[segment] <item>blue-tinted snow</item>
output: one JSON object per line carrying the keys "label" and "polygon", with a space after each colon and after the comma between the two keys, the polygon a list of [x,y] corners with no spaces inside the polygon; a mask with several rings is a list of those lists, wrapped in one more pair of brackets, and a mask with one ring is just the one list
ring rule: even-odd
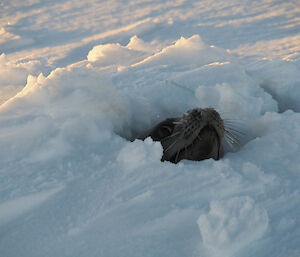
{"label": "blue-tinted snow", "polygon": [[[299,87],[300,49],[299,20],[297,16],[299,5],[294,1],[157,1],[43,1],[39,0],[23,1],[16,0],[0,2],[0,257],[28,256],[132,256],[188,256],[217,257],[222,256],[295,257],[300,255],[300,159],[300,92]],[[227,124],[240,132],[241,149],[231,149],[228,145],[225,157],[219,161],[207,160],[201,162],[183,161],[176,165],[160,161],[162,150],[160,144],[149,139],[131,142],[127,140],[145,131],[164,118],[180,115],[190,108],[211,106],[219,110]]]}

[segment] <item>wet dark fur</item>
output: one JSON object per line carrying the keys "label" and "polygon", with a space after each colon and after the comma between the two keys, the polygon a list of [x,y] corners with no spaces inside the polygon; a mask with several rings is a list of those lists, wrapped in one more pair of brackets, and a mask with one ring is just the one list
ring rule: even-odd
{"label": "wet dark fur", "polygon": [[223,156],[222,139],[224,132],[224,127],[223,122],[219,114],[214,109],[210,108],[203,109],[197,108],[189,111],[179,118],[169,118],[159,123],[152,129],[150,131],[146,137],[150,136],[155,141],[160,141],[163,148],[163,152],[162,161],[169,161],[177,164],[181,159],[186,159],[198,161],[211,158],[217,160]]}

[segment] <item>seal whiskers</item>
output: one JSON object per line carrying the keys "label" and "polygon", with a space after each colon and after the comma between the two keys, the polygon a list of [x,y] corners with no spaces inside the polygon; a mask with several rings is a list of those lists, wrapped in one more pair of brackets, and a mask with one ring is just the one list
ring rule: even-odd
{"label": "seal whiskers", "polygon": [[234,131],[229,129],[225,128],[224,123],[219,113],[213,108],[197,108],[189,110],[180,117],[176,118],[170,118],[163,121],[157,125],[150,131],[149,136],[155,141],[160,141],[163,148],[163,152],[162,161],[167,160],[176,163],[183,159],[196,160],[202,160],[210,158],[213,158],[217,160],[223,156],[222,138],[237,144],[238,138]]}

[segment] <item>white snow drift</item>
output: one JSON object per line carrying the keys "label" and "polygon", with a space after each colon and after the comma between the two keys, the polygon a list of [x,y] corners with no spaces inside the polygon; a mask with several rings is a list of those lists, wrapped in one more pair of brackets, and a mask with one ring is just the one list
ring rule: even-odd
{"label": "white snow drift", "polygon": [[[243,2],[229,0],[159,2],[127,1],[87,1],[83,5],[82,1],[51,3],[37,1],[0,3],[0,34],[5,35],[0,40],[0,165],[0,256],[51,256],[133,256],[193,256],[296,257],[300,255],[299,240],[300,168],[299,59],[295,53],[297,20],[295,5],[291,2],[280,3],[275,1]],[[227,150],[223,159],[198,162],[184,160],[177,165],[160,161],[162,150],[160,144],[149,139],[130,141],[166,117],[176,117],[192,107],[215,107],[229,126],[235,130],[242,147]],[[262,46],[278,43],[264,57]],[[272,59],[273,49],[283,49],[273,54],[277,59]]]}

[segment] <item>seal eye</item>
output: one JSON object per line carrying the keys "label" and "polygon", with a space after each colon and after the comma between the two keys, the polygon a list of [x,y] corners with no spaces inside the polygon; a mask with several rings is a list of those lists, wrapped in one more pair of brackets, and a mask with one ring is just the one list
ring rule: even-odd
{"label": "seal eye", "polygon": [[164,138],[172,134],[173,128],[170,127],[166,125],[164,125],[160,127],[158,131],[158,134],[160,138]]}
{"label": "seal eye", "polygon": [[149,134],[149,135],[153,140],[154,141],[160,141],[165,138],[171,135],[173,132],[175,126],[174,121],[177,120],[173,118],[169,118],[161,122],[153,128]]}

